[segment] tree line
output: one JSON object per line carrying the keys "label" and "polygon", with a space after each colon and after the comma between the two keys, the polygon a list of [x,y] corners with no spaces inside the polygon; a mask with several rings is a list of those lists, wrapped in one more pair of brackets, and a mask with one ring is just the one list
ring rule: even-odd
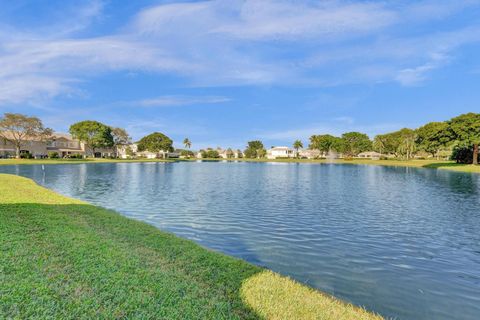
{"label": "tree line", "polygon": [[[36,117],[31,117],[23,114],[5,113],[0,120],[0,137],[14,146],[16,158],[20,158],[22,149],[30,139],[34,139],[38,141],[47,141],[51,139],[53,134],[53,130],[45,127],[40,119]],[[70,125],[69,132],[73,138],[78,140],[85,144],[91,151],[93,155],[98,149],[109,148],[116,150],[118,146],[128,145],[132,143],[132,139],[125,129],[116,127],[109,126],[98,121],[86,120]],[[173,141],[163,133],[155,132],[144,137],[137,142],[138,151],[148,151],[153,152],[166,151],[170,152],[173,151]]]}
{"label": "tree line", "polygon": [[347,156],[355,156],[362,152],[374,150],[382,154],[392,155],[396,157],[408,160],[412,158],[419,152],[424,152],[434,157],[439,158],[442,152],[446,154],[450,153],[452,159],[458,162],[478,164],[479,158],[478,147],[480,143],[480,114],[474,113],[466,113],[443,122],[430,122],[416,129],[404,128],[394,132],[384,134],[380,134],[374,137],[373,141],[365,134],[358,132],[351,132],[343,134],[340,138],[328,134],[322,135],[314,135],[310,137],[310,148],[326,153],[333,151],[345,154]]}
{"label": "tree line", "polygon": [[[480,130],[480,113],[466,113],[443,122],[430,122],[416,129],[404,128],[393,132],[376,135],[372,141],[367,134],[359,132],[347,132],[338,137],[330,134],[311,135],[309,149],[318,151],[324,154],[335,152],[340,153],[347,157],[354,157],[363,152],[370,151],[375,151],[381,154],[409,160],[421,152],[428,154],[437,159],[444,155],[448,155],[457,162],[478,164],[479,158]],[[245,153],[246,158],[263,158],[266,153],[262,141],[249,141]],[[293,148],[298,152],[303,147],[303,143],[297,139],[293,144]]]}
{"label": "tree line", "polygon": [[421,151],[425,152],[438,159],[442,152],[447,153],[451,153],[451,158],[457,162],[478,164],[479,158],[479,153],[478,148],[480,141],[480,114],[476,113],[466,113],[443,122],[430,122],[416,129],[411,129],[405,128],[394,132],[375,136],[373,143],[373,148],[380,153],[392,154],[400,157],[411,158],[416,152]]}
{"label": "tree line", "polygon": [[[439,158],[442,152],[451,154],[451,158],[457,162],[478,164],[479,158],[480,130],[480,113],[466,113],[443,122],[430,122],[416,129],[404,128],[394,132],[376,135],[372,141],[367,134],[359,132],[347,132],[338,137],[330,134],[312,135],[310,139],[309,149],[316,150],[326,154],[333,151],[344,154],[345,157],[353,157],[363,152],[373,150],[386,155],[390,155],[408,160],[420,152],[428,153],[433,157]],[[84,143],[94,154],[96,150],[103,148],[116,148],[117,146],[129,144],[133,141],[125,129],[112,127],[97,121],[86,120],[71,125],[69,131],[72,137]],[[20,114],[6,113],[0,120],[0,137],[10,142],[15,146],[17,159],[23,145],[27,139],[48,140],[53,133],[52,129],[45,127],[39,118]],[[158,152],[163,151],[173,152],[173,141],[163,133],[155,132],[144,137],[137,142],[138,151]],[[248,142],[243,155],[247,158],[262,158],[266,156],[266,151],[262,142],[258,140]],[[297,152],[304,146],[300,140],[296,140],[292,146]],[[187,137],[183,142],[186,148],[190,149],[192,143]],[[213,156],[215,150],[204,150],[205,156]],[[190,156],[192,151],[187,151]]]}

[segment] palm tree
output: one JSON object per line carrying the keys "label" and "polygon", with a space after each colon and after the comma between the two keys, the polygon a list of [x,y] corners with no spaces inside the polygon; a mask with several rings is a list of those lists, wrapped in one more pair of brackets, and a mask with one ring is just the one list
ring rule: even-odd
{"label": "palm tree", "polygon": [[185,138],[183,142],[183,143],[185,147],[185,148],[190,149],[192,144],[190,140],[187,138]]}
{"label": "palm tree", "polygon": [[299,149],[302,148],[303,148],[303,144],[300,140],[296,140],[293,144],[293,147],[296,151],[296,155],[298,158],[299,154]]}

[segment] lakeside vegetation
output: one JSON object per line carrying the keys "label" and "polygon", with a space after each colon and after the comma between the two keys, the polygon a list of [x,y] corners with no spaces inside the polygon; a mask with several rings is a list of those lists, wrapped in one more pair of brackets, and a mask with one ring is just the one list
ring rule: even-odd
{"label": "lakeside vegetation", "polygon": [[[376,135],[372,141],[366,133],[356,132],[347,132],[338,137],[328,134],[311,135],[308,150],[316,152],[303,157],[308,158],[341,158],[349,160],[354,159],[363,153],[377,152],[376,157],[382,159],[399,159],[403,160],[420,159],[454,160],[458,163],[477,165],[479,160],[480,128],[480,113],[467,113],[442,122],[430,122],[416,129],[404,128],[394,132]],[[175,151],[172,139],[160,132],[155,132],[145,136],[133,145],[132,139],[124,129],[112,127],[96,121],[87,120],[78,122],[70,126],[69,131],[72,137],[82,143],[85,149],[80,155],[77,150],[72,154],[68,153],[68,157],[82,158],[88,155],[87,150],[91,151],[89,156],[104,157],[103,153],[96,150],[112,150],[106,153],[108,157],[120,158],[119,150],[124,150],[123,158],[143,157],[142,152],[166,158],[167,154]],[[20,114],[5,113],[0,120],[0,138],[14,147],[16,158],[24,157],[29,158],[38,157],[43,158],[47,155],[33,155],[27,150],[21,150],[33,141],[47,141],[52,138],[53,130],[45,127],[40,119]],[[267,152],[261,140],[248,141],[245,151],[235,150],[229,148],[225,150],[208,148],[199,151],[202,158],[237,158],[260,159],[267,157]],[[183,141],[184,150],[177,149],[177,155],[187,158],[197,157],[190,149],[193,143],[186,137]],[[302,158],[303,141],[297,139],[293,144],[294,153],[285,153],[286,158],[292,155],[297,158]],[[57,152],[49,152],[47,157],[55,159],[59,156]]]}
{"label": "lakeside vegetation", "polygon": [[17,176],[0,174],[0,314],[8,318],[157,318],[182,319],[382,319],[380,317],[300,284],[290,279],[237,259],[208,250],[192,242],[161,231],[145,223],[126,218],[114,212],[59,195],[36,184],[31,180]]}

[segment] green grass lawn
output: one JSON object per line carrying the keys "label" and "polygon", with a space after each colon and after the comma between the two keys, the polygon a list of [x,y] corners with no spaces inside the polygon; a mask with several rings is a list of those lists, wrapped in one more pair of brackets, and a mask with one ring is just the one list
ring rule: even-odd
{"label": "green grass lawn", "polygon": [[85,159],[0,159],[0,165],[20,165],[43,164],[64,164],[97,163],[113,163],[136,162],[170,162],[173,160],[163,159],[114,159],[92,158]]}
{"label": "green grass lawn", "polygon": [[35,184],[32,180],[11,175],[0,174],[0,318],[83,319],[261,319],[381,319],[379,317],[314,290],[287,278],[237,259],[208,250],[192,242],[161,231],[147,224],[126,218],[114,212],[61,196]]}

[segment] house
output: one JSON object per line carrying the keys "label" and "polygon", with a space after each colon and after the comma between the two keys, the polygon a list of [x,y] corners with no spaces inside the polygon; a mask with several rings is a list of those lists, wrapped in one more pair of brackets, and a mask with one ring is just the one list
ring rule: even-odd
{"label": "house", "polygon": [[142,152],[137,152],[136,155],[137,156],[141,158],[152,159],[162,158],[161,157],[159,154],[159,153],[147,151],[140,151]]}
{"label": "house", "polygon": [[299,157],[303,158],[312,159],[317,159],[322,157],[323,155],[323,153],[318,150],[304,149],[300,150],[299,151]]}
{"label": "house", "polygon": [[[21,146],[20,153],[23,154],[29,154],[37,158],[41,158],[47,155],[46,143],[38,139],[28,139],[30,140],[23,141]],[[8,140],[0,136],[0,158],[11,158],[16,156],[16,149],[15,145]]]}
{"label": "house", "polygon": [[45,157],[51,152],[56,152],[60,158],[64,158],[71,155],[75,155],[79,154],[81,155],[85,155],[85,145],[79,141],[75,139],[73,139],[71,135],[62,133],[54,133],[46,142],[46,151]]}
{"label": "house", "polygon": [[181,153],[179,151],[175,151],[173,152],[167,152],[166,157],[169,158],[180,158]]}
{"label": "house", "polygon": [[241,151],[238,150],[226,149],[217,148],[217,152],[218,152],[220,157],[224,159],[230,159],[234,158],[236,159],[242,157]]}
{"label": "house", "polygon": [[[76,154],[85,155],[85,146],[77,140],[72,138],[70,135],[61,133],[54,133],[46,139],[32,138],[28,138],[22,142],[20,153],[23,154],[29,154],[35,158],[46,158],[50,152],[56,152],[59,157],[67,157]],[[0,158],[16,157],[15,145],[4,138],[0,138]]]}
{"label": "house", "polygon": [[138,150],[138,145],[134,143],[133,144],[125,145],[121,145],[117,147],[117,155],[119,158],[126,159],[130,158],[135,156]]}
{"label": "house", "polygon": [[370,159],[375,160],[380,160],[380,159],[382,156],[382,154],[372,151],[368,151],[370,152],[363,152],[357,155],[358,158]]}
{"label": "house", "polygon": [[267,157],[268,159],[287,158],[294,158],[297,156],[296,151],[288,147],[274,147],[268,150],[267,151]]}

